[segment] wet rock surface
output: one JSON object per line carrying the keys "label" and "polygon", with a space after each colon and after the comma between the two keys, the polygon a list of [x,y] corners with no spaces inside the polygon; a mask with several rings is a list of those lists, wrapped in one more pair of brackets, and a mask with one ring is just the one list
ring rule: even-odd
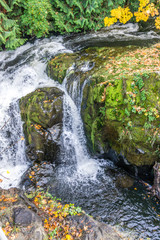
{"label": "wet rock surface", "polygon": [[41,163],[37,163],[33,164],[33,166],[29,168],[25,174],[23,175],[20,186],[21,186],[22,189],[25,189],[25,191],[30,193],[31,192],[35,191],[39,188],[42,188],[46,190],[48,188],[49,188],[51,182],[51,185],[55,184],[52,182],[53,178],[53,174],[55,166],[54,164],[47,162],[43,162]]}
{"label": "wet rock surface", "polygon": [[[15,188],[7,190],[0,189],[0,210],[1,208],[0,217],[0,224],[8,237],[8,239],[25,240],[46,240],[49,238],[45,232],[44,227],[44,223],[45,217],[39,209],[32,203],[32,199],[34,195],[34,192],[31,198],[19,189]],[[72,228],[79,230],[83,228],[83,234],[79,237],[75,239],[79,240],[108,240],[113,239],[111,240],[126,239],[112,227],[106,224],[96,221],[91,217],[83,213],[79,216],[73,216],[67,217],[66,221],[71,224]]]}
{"label": "wet rock surface", "polygon": [[24,132],[26,139],[27,149],[27,153],[28,157],[32,160],[41,161],[47,160],[53,162],[58,158],[60,143],[60,137],[62,130],[62,125],[63,111],[62,113],[63,105],[63,92],[56,88],[40,88],[24,97],[20,101],[20,106],[22,119],[24,122]]}
{"label": "wet rock surface", "polygon": [[47,239],[47,237],[42,224],[42,221],[38,215],[33,211],[27,208],[30,207],[31,209],[31,206],[26,203],[21,197],[23,194],[20,189],[12,188],[8,190],[6,190],[0,189],[0,210],[1,208],[0,215],[0,224],[4,230],[6,235],[7,235],[8,239],[25,240],[42,240]]}
{"label": "wet rock surface", "polygon": [[[159,99],[160,79],[158,70],[159,68],[159,44],[149,47],[137,47],[139,46],[89,48],[82,51],[78,52],[78,56],[70,54],[67,54],[67,58],[73,61],[75,66],[79,66],[83,63],[93,64],[91,68],[88,67],[88,71],[82,73],[81,68],[75,68],[71,70],[71,76],[67,80],[68,85],[72,85],[72,78],[78,75],[77,81],[84,82],[85,79],[88,79],[83,90],[83,96],[81,108],[82,119],[83,119],[89,147],[93,153],[106,155],[111,148],[117,152],[117,159],[122,156],[130,163],[125,165],[131,165],[132,168],[146,166],[148,165],[153,166],[154,162],[159,159],[157,154],[159,143],[159,116],[160,104]],[[63,59],[63,54],[60,54],[54,61],[57,66]],[[148,69],[149,61],[154,62],[152,66]],[[56,72],[55,68],[51,69]],[[65,70],[67,72],[67,65]]]}

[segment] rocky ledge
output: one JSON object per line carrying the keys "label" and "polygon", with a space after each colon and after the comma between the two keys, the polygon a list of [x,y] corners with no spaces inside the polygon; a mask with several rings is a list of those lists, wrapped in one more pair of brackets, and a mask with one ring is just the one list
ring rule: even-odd
{"label": "rocky ledge", "polygon": [[[48,64],[48,75],[61,83],[63,78],[67,72],[67,83],[71,86],[75,78],[80,82],[81,87],[86,79],[86,83],[83,89],[83,97],[81,107],[82,116],[90,150],[95,154],[104,157],[114,156],[110,152],[111,149],[115,151],[115,160],[118,161],[123,158],[123,163],[130,166],[130,168],[139,167],[147,172],[150,169],[146,166],[153,166],[155,162],[159,160],[160,150],[159,152],[160,138],[160,101],[159,97],[160,91],[160,75],[159,68],[160,64],[159,43],[150,47],[140,47],[136,46],[89,48],[75,54],[61,54],[52,59]],[[66,70],[70,67],[70,72]]]}
{"label": "rocky ledge", "polygon": [[117,231],[112,227],[103,223],[97,222],[91,217],[87,215],[78,207],[76,207],[72,204],[62,205],[60,201],[52,196],[47,192],[42,191],[38,190],[29,194],[25,193],[19,189],[15,188],[7,190],[0,189],[0,226],[9,240],[47,240],[51,239],[76,240],[116,240],[125,239],[121,233]]}

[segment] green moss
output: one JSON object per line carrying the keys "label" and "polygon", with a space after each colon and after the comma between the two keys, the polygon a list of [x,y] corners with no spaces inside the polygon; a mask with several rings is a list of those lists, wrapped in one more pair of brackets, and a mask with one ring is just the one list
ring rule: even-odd
{"label": "green moss", "polygon": [[[160,77],[158,73],[154,72],[154,63],[150,67],[153,71],[148,72],[148,68],[145,62],[145,50],[148,55],[156,52],[156,49],[152,49],[129,46],[127,47],[116,47],[112,48],[108,47],[100,48],[96,47],[86,49],[77,54],[67,54],[68,58],[61,54],[51,61],[52,65],[52,68],[57,75],[57,79],[61,82],[65,75],[68,67],[74,63],[75,67],[75,72],[72,77],[77,76],[80,78],[81,86],[85,79],[89,77],[89,81],[84,90],[81,113],[84,122],[84,126],[89,144],[95,151],[99,151],[98,146],[99,144],[101,149],[107,149],[107,143],[119,153],[122,151],[129,161],[136,165],[152,164],[153,162],[151,157],[157,149],[157,144],[159,144],[158,135],[156,132],[159,128],[160,102],[159,93],[160,95]],[[87,62],[93,63],[93,68],[88,72],[81,73],[81,66]],[[144,157],[136,151],[137,148],[144,150],[145,152]],[[69,64],[66,64],[66,59],[68,59]],[[69,86],[73,82],[68,82]]]}
{"label": "green moss", "polygon": [[75,60],[77,55],[75,54],[68,54],[64,53],[66,54],[61,54],[57,56],[50,61],[47,66],[47,72],[48,76],[57,81],[60,83],[62,83],[66,75],[68,68],[69,68],[73,65],[74,61]]}
{"label": "green moss", "polygon": [[108,86],[106,90],[106,97],[105,106],[108,107],[108,106],[111,107],[116,107],[122,104],[123,104],[123,81],[121,80],[117,81],[115,81],[115,82],[112,86]]}
{"label": "green moss", "polygon": [[23,122],[24,120],[24,124],[23,126],[27,144],[28,145],[33,149],[35,157],[37,157],[38,162],[39,161],[44,160],[44,155],[46,151],[46,147],[50,146],[47,136],[49,135],[49,131],[47,129],[52,127],[54,125],[52,124],[61,123],[62,121],[62,100],[63,92],[60,90],[56,88],[42,88],[44,89],[39,89],[34,92],[31,93],[21,99],[20,102],[21,115]]}

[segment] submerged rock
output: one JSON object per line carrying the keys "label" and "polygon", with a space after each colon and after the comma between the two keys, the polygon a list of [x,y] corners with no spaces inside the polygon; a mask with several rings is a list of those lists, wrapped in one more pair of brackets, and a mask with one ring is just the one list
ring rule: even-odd
{"label": "submerged rock", "polygon": [[118,187],[124,188],[128,188],[132,187],[134,183],[134,179],[126,175],[121,175],[117,177],[116,184]]}
{"label": "submerged rock", "polygon": [[24,129],[24,133],[26,138],[27,150],[28,155],[31,160],[42,161],[46,160],[51,162],[55,161],[58,157],[60,144],[60,137],[62,129],[63,107],[63,92],[57,88],[41,88],[33,92],[22,98],[21,97],[20,104],[21,116],[24,123],[23,127]]}

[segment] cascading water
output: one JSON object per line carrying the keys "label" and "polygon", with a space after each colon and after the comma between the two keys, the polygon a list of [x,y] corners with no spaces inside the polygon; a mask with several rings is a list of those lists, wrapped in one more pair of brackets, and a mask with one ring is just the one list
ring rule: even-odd
{"label": "cascading water", "polygon": [[[63,161],[68,164],[71,165],[72,162],[75,167],[76,164],[75,175],[75,179],[77,178],[77,174],[86,175],[93,176],[91,177],[96,177],[96,173],[98,169],[98,165],[96,164],[95,160],[90,158],[89,154],[86,147],[86,142],[85,135],[83,129],[83,125],[82,120],[80,114],[80,108],[82,99],[83,89],[86,82],[87,81],[84,82],[82,86],[80,86],[80,78],[74,78],[72,83],[68,89],[67,85],[67,81],[68,77],[66,76],[62,85],[63,88],[65,93],[64,98],[64,103],[63,114],[64,114],[62,141],[62,145]],[[86,71],[90,69],[87,63],[86,66]],[[73,174],[72,172],[71,178],[73,179]]]}
{"label": "cascading water", "polygon": [[[29,165],[29,161],[25,158],[25,143],[23,139],[23,135],[22,124],[18,104],[18,99],[40,87],[60,87],[64,92],[64,118],[62,140],[61,162],[57,167],[53,173],[53,185],[52,192],[61,197],[63,201],[72,202],[80,206],[90,214],[100,219],[105,222],[113,225],[117,225],[123,230],[129,232],[133,232],[134,239],[147,238],[155,240],[160,239],[160,220],[158,214],[160,211],[156,202],[152,202],[142,187],[136,184],[134,187],[139,190],[129,189],[125,189],[117,187],[116,180],[119,170],[111,162],[98,159],[92,159],[88,152],[80,114],[80,105],[82,97],[83,87],[80,83],[80,79],[75,78],[69,88],[67,85],[67,76],[61,86],[49,78],[45,75],[46,62],[52,57],[59,53],[71,51],[65,48],[61,37],[54,37],[49,39],[39,40],[32,44],[27,44],[14,51],[0,52],[0,111],[1,115],[0,124],[0,178],[3,182],[0,182],[0,187],[7,188],[18,185],[20,178]],[[82,66],[81,71],[86,71],[91,67],[87,62],[86,65]],[[68,41],[68,47],[72,42]],[[86,40],[84,35],[83,40]]]}
{"label": "cascading water", "polygon": [[24,46],[19,48],[15,51],[2,52],[0,56],[0,113],[1,117],[0,122],[0,178],[2,182],[0,183],[0,187],[5,188],[18,186],[21,177],[24,172],[28,167],[29,162],[27,160],[25,156],[25,143],[23,140],[23,132],[22,125],[18,103],[18,99],[33,91],[38,87],[51,86],[57,85],[47,77],[45,73],[46,63],[46,59],[62,51],[64,52],[67,51],[62,44],[62,38],[53,38],[49,40],[38,41],[34,44],[29,44],[29,43]]}

